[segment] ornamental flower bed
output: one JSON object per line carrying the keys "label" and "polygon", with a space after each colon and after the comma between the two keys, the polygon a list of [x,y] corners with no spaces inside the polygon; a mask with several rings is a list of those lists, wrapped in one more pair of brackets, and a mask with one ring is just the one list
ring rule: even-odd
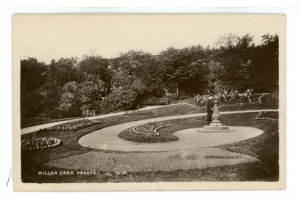
{"label": "ornamental flower bed", "polygon": [[23,139],[21,142],[21,143],[22,150],[34,150],[50,148],[55,147],[61,144],[62,143],[60,139],[54,138],[53,137],[45,138],[47,137],[37,138],[34,137],[30,139]]}
{"label": "ornamental flower bed", "polygon": [[263,119],[274,120],[278,120],[279,117],[278,114],[279,116],[278,112],[274,111],[274,112],[272,111],[268,111],[270,112],[260,112],[256,118],[257,119]]}
{"label": "ornamental flower bed", "polygon": [[150,123],[143,124],[133,128],[133,132],[139,134],[155,136],[159,136],[158,130],[164,127],[166,127],[170,126],[170,125],[164,122],[148,122]]}
{"label": "ornamental flower bed", "polygon": [[92,120],[82,119],[84,120],[79,120],[66,123],[54,126],[47,129],[45,130],[56,131],[76,131],[81,129],[84,128],[97,124],[101,123],[101,121],[97,120]]}
{"label": "ornamental flower bed", "polygon": [[[261,103],[261,98],[267,95],[269,93],[253,93],[253,89],[249,89],[241,93],[237,91],[233,91],[229,92],[225,90],[224,91],[214,95],[217,100],[218,100],[220,105],[225,105],[244,104],[248,104]],[[198,106],[205,106],[207,102],[209,95],[205,94],[206,95],[203,95],[198,94],[194,96],[194,100]]]}

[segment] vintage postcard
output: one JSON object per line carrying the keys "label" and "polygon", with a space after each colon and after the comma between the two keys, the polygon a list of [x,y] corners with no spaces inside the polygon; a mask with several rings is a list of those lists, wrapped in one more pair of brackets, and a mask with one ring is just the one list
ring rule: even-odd
{"label": "vintage postcard", "polygon": [[15,14],[12,19],[13,55],[13,148],[14,163],[13,179],[15,191],[96,191],[119,190],[262,190],[271,189],[279,190],[285,188],[285,69],[286,17],[280,14],[76,14]]}

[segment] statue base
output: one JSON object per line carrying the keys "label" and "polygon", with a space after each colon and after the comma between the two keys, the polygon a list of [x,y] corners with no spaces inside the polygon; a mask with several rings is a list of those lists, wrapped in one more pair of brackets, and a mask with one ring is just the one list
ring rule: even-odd
{"label": "statue base", "polygon": [[214,120],[209,126],[205,126],[198,131],[204,132],[202,131],[213,131],[211,132],[218,131],[230,131],[229,126],[224,125],[218,120]]}
{"label": "statue base", "polygon": [[217,126],[210,124],[212,125],[206,126],[203,127],[204,132],[205,130],[208,131],[227,131],[231,130],[229,128],[229,126],[221,125],[217,125]]}
{"label": "statue base", "polygon": [[207,132],[207,131],[211,132],[222,131],[222,132],[231,131],[228,126],[222,124],[220,118],[221,117],[219,113],[218,106],[218,101],[215,100],[213,106],[213,113],[211,117],[212,117],[212,121],[209,126],[205,126],[198,131],[201,132]]}

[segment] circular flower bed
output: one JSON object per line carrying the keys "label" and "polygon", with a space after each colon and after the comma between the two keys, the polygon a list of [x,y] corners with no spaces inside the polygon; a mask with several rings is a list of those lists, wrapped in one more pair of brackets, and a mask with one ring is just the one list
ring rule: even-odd
{"label": "circular flower bed", "polygon": [[22,151],[23,150],[33,150],[49,148],[55,147],[61,144],[62,143],[60,139],[54,138],[53,137],[45,138],[47,137],[37,138],[34,137],[30,139],[23,139],[21,142]]}
{"label": "circular flower bed", "polygon": [[158,136],[160,135],[158,131],[160,129],[164,127],[166,127],[170,126],[170,125],[164,122],[148,122],[150,123],[143,124],[136,127],[134,127],[132,131],[137,134],[150,135],[154,136]]}

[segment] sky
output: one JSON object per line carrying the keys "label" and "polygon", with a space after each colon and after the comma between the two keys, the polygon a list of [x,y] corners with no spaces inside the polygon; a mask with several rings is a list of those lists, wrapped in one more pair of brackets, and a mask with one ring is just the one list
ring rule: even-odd
{"label": "sky", "polygon": [[119,56],[121,52],[126,52],[129,50],[142,50],[153,54],[157,54],[169,47],[180,48],[199,44],[205,47],[208,45],[213,46],[219,37],[230,33],[240,36],[247,34],[254,36],[254,42],[258,44],[261,40],[261,36],[265,34],[278,34],[282,28],[277,19],[284,17],[279,15],[212,15],[189,14],[185,15],[150,15],[120,15],[15,15],[13,18],[13,47],[21,59],[32,57],[44,62],[49,63],[52,59],[56,60],[63,57],[76,57],[80,59],[83,55],[92,53],[107,58],[111,58]]}

